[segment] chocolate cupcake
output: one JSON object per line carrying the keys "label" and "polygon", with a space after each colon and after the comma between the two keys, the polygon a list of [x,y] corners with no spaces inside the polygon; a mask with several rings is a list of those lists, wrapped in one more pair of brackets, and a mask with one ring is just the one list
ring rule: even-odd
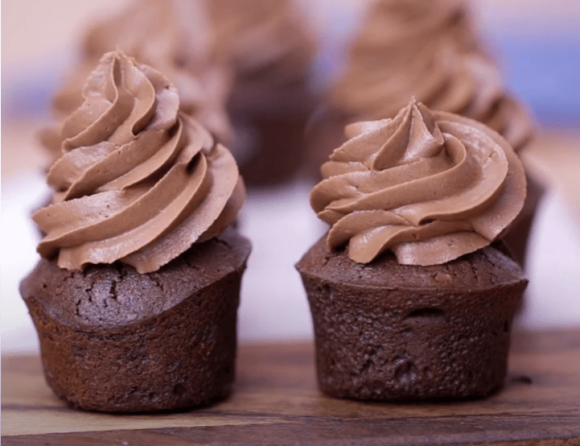
{"label": "chocolate cupcake", "polygon": [[37,329],[46,380],[56,394],[75,408],[108,412],[133,412],[182,409],[206,404],[229,395],[233,381],[236,346],[236,319],[241,278],[250,250],[249,242],[231,229],[246,194],[233,157],[202,125],[179,110],[179,93],[162,74],[118,52],[106,54],[85,84],[83,105],[66,120],[63,129],[63,155],[52,165],[46,181],[57,190],[52,204],[36,212],[32,218],[46,235],[37,247],[43,259],[21,285],[21,292]]}
{"label": "chocolate cupcake", "polygon": [[432,112],[414,100],[392,119],[354,124],[346,128],[350,139],[335,151],[322,169],[323,179],[312,191],[311,203],[320,218],[332,226],[327,236],[312,247],[297,265],[307,292],[314,322],[318,381],[322,391],[332,396],[370,400],[404,401],[485,397],[501,388],[506,373],[511,323],[527,284],[520,267],[494,243],[503,236],[523,207],[526,190],[525,174],[519,159],[509,144],[494,131],[475,121],[445,112]]}
{"label": "chocolate cupcake", "polygon": [[304,163],[304,130],[315,105],[315,101],[308,82],[308,72],[316,51],[316,42],[313,32],[305,25],[307,21],[292,0],[212,0],[207,2],[212,24],[212,47],[218,59],[227,61],[234,73],[232,91],[227,103],[227,109],[235,128],[236,138],[231,148],[248,185],[265,186],[287,181],[293,178]]}

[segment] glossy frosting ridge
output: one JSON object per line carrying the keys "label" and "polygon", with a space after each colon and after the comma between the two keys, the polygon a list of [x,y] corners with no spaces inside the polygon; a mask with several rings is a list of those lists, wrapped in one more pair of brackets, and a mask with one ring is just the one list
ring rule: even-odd
{"label": "glossy frosting ridge", "polygon": [[348,256],[357,263],[369,263],[387,249],[393,251],[400,264],[419,265],[442,264],[486,246],[500,237],[522,209],[526,193],[525,173],[519,159],[509,144],[494,131],[475,121],[445,112],[432,112],[414,99],[392,119],[357,123],[347,127],[348,141],[334,152],[321,169],[323,179],[311,192],[311,204],[319,218],[332,225],[326,240],[330,248],[338,248],[348,243]]}
{"label": "glossy frosting ridge", "polygon": [[132,265],[141,273],[154,271],[189,249],[193,243],[206,240],[218,234],[235,220],[245,197],[245,192],[235,161],[227,149],[216,143],[210,133],[196,121],[180,111],[178,92],[163,75],[146,65],[140,65],[120,51],[105,54],[90,76],[83,89],[84,103],[64,123],[63,131],[62,156],[52,165],[46,181],[57,191],[52,204],[36,212],[32,218],[46,235],[37,247],[42,257],[58,256],[58,267],[78,270],[87,264],[109,264],[119,261]]}

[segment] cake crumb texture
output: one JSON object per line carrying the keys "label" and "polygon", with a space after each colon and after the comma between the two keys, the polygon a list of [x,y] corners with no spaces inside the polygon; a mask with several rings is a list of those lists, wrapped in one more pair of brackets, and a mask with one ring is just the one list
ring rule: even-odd
{"label": "cake crumb texture", "polygon": [[227,230],[223,235],[194,247],[155,273],[137,274],[132,267],[120,264],[109,266],[92,266],[82,271],[71,272],[58,268],[53,261],[43,260],[20,287],[38,332],[44,370],[47,381],[56,394],[71,406],[88,410],[112,412],[135,412],[183,409],[206,404],[225,397],[230,393],[235,374],[236,326],[241,278],[250,249],[249,241]]}
{"label": "cake crumb texture", "polygon": [[418,268],[398,264],[393,254],[387,253],[368,266],[352,262],[344,251],[330,251],[321,238],[298,264],[309,299],[316,337],[316,354],[318,381],[322,391],[332,396],[368,400],[408,401],[474,398],[490,395],[502,387],[506,372],[512,320],[527,284],[516,262],[492,246],[468,255],[447,264]]}

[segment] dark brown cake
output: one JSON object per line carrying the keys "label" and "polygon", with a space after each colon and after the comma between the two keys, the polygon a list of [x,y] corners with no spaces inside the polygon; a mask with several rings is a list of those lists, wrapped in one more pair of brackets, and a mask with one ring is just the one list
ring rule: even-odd
{"label": "dark brown cake", "polygon": [[131,267],[121,263],[89,266],[82,271],[69,271],[59,268],[55,262],[43,259],[21,285],[21,293],[28,307],[39,335],[44,370],[47,381],[56,394],[73,407],[106,412],[134,412],[183,409],[206,404],[225,397],[230,393],[234,377],[236,346],[236,321],[241,277],[250,251],[250,243],[230,228],[220,236],[195,246],[156,272],[140,275]]}
{"label": "dark brown cake", "polygon": [[498,249],[488,247],[443,265],[416,267],[398,264],[393,254],[388,251],[369,265],[358,264],[349,259],[345,251],[330,251],[323,238],[311,248],[297,265],[307,292],[312,313],[315,332],[318,382],[322,391],[330,396],[370,400],[411,401],[416,400],[477,398],[487,396],[501,388],[506,372],[512,320],[527,284],[518,265]]}

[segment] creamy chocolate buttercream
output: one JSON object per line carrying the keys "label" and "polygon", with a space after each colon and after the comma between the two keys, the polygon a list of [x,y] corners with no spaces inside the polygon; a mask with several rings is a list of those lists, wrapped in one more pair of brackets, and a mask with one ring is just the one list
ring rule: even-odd
{"label": "creamy chocolate buttercream", "polygon": [[457,46],[466,51],[481,51],[481,45],[475,32],[466,0],[375,0],[368,12],[359,36],[351,45],[351,52],[360,58],[365,57],[394,57],[408,53],[412,53],[426,44],[441,39],[446,39],[455,42]]}
{"label": "creamy chocolate buttercream", "polygon": [[138,61],[149,65],[164,73],[177,88],[180,95],[181,109],[198,120],[224,143],[229,141],[231,129],[224,107],[225,102],[230,90],[231,76],[225,66],[217,63],[211,56],[208,16],[203,0],[136,0],[118,15],[99,23],[87,31],[81,49],[82,58],[54,99],[54,107],[58,113],[68,115],[82,104],[83,100],[81,92],[86,79],[104,53],[119,48]]}
{"label": "creamy chocolate buttercream", "polygon": [[208,0],[207,4],[212,21],[212,47],[217,57],[231,64],[238,79],[245,80],[255,80],[282,85],[303,78],[316,52],[316,42],[314,35],[298,12],[292,1],[286,0]]}
{"label": "creamy chocolate buttercream", "polygon": [[77,270],[87,264],[109,264],[119,260],[133,266],[141,273],[154,271],[189,249],[193,243],[206,240],[218,234],[235,220],[245,197],[244,187],[235,162],[228,150],[216,143],[211,135],[198,122],[179,111],[179,97],[177,91],[163,75],[146,65],[138,65],[136,61],[117,51],[104,56],[85,84],[83,105],[66,120],[63,129],[63,154],[51,167],[46,181],[57,190],[53,204],[36,212],[32,218],[46,235],[37,247],[43,257],[58,256],[58,267]]}
{"label": "creamy chocolate buttercream", "polygon": [[511,146],[494,131],[475,121],[445,112],[432,112],[414,99],[392,119],[357,123],[347,127],[348,141],[333,152],[328,162],[321,167],[323,179],[311,192],[311,205],[320,218],[331,225],[327,240],[329,247],[336,248],[348,243],[348,256],[357,263],[369,263],[385,250],[393,250],[400,264],[419,265],[442,264],[486,246],[501,236],[522,209],[526,193],[526,182],[523,167]]}

